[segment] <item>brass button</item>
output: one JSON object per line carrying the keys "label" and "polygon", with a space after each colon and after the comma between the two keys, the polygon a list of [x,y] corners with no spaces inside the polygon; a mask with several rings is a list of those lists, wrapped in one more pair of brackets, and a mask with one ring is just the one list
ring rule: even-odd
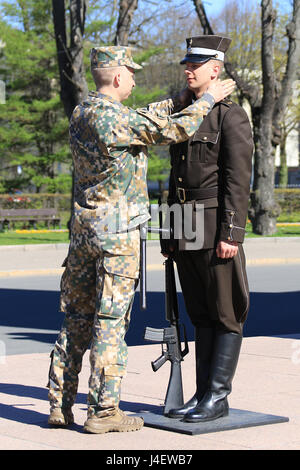
{"label": "brass button", "polygon": [[183,159],[181,160],[185,160],[185,156],[183,154],[181,158]]}
{"label": "brass button", "polygon": [[203,140],[207,140],[207,137],[205,136],[204,135]]}
{"label": "brass button", "polygon": [[232,210],[230,213],[231,217],[232,216],[235,214]]}
{"label": "brass button", "polygon": [[178,181],[182,182],[182,177],[181,179],[179,176]]}
{"label": "brass button", "polygon": [[233,226],[233,224],[229,224],[229,228],[232,228]]}

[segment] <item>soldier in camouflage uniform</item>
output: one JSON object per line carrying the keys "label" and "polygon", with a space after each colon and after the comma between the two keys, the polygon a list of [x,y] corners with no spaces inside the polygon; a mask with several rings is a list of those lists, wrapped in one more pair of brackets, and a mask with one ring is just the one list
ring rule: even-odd
{"label": "soldier in camouflage uniform", "polygon": [[114,431],[132,431],[140,429],[143,424],[142,418],[128,417],[119,408],[121,379],[125,376],[127,360],[127,347],[124,337],[129,325],[131,308],[139,275],[139,225],[149,219],[147,185],[146,180],[148,144],[166,144],[184,141],[193,134],[214,104],[232,91],[233,81],[216,83],[201,99],[179,113],[171,115],[178,103],[173,99],[151,104],[146,108],[135,110],[123,106],[120,102],[129,96],[134,85],[134,70],[142,67],[132,61],[130,48],[115,46],[94,48],[91,52],[91,67],[97,90],[90,93],[85,101],[76,107],[70,121],[70,141],[75,173],[74,215],[72,220],[70,245],[61,282],[61,309],[65,314],[65,319],[53,351],[49,374],[50,425],[66,425],[73,422],[72,406],[75,400],[83,356],[90,344],[90,359],[91,373],[89,381],[88,406],[88,418],[84,425],[84,431],[95,433]]}

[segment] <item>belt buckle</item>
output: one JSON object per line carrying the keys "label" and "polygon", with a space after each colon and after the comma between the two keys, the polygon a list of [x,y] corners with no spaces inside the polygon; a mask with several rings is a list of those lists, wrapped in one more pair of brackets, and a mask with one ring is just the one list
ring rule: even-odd
{"label": "belt buckle", "polygon": [[185,190],[184,188],[177,188],[177,193],[180,203],[184,203],[186,199]]}

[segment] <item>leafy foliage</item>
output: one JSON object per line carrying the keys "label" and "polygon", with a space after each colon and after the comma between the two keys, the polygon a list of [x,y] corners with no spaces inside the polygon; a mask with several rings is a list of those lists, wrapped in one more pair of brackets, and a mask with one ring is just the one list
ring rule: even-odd
{"label": "leafy foliage", "polygon": [[59,96],[59,85],[57,79],[56,50],[53,35],[50,1],[41,1],[25,0],[12,3],[5,2],[1,3],[3,15],[13,20],[13,25],[0,20],[0,38],[5,44],[0,61],[0,78],[6,82],[6,103],[0,107],[0,154],[1,158],[0,167],[0,191],[4,192],[31,187],[32,190],[39,191],[42,187],[47,188],[47,182],[56,176],[58,166],[63,163],[67,163],[67,169],[70,165],[70,153],[68,147],[68,122],[64,115]]}

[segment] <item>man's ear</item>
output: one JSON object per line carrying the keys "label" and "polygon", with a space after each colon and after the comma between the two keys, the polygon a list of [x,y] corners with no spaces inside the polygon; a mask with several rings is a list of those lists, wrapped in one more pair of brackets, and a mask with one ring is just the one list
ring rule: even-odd
{"label": "man's ear", "polygon": [[120,73],[116,73],[113,80],[113,84],[115,87],[119,87],[120,85],[121,79],[121,75]]}
{"label": "man's ear", "polygon": [[220,73],[221,66],[219,64],[215,63],[213,63],[211,67],[212,71],[212,78],[217,78]]}

